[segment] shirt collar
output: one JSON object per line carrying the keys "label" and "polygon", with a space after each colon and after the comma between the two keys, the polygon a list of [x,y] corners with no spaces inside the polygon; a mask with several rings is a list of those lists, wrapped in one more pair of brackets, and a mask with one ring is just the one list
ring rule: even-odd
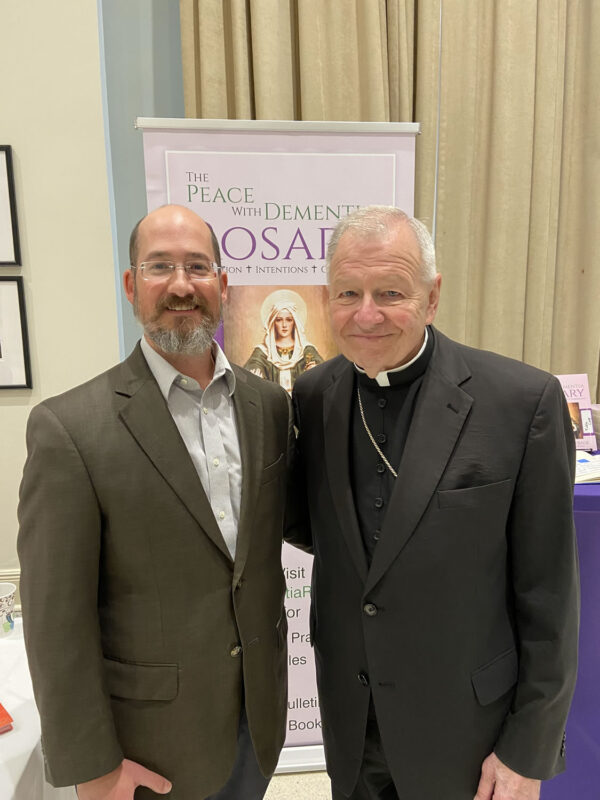
{"label": "shirt collar", "polygon": [[[195,379],[181,373],[162,356],[157,351],[153,349],[143,335],[140,344],[143,354],[164,398],[168,402],[170,390],[174,384],[187,391],[203,391]],[[214,373],[211,384],[222,378],[227,382],[228,394],[231,398],[234,392],[236,380],[235,375],[229,362],[223,351],[217,342],[213,339],[212,352],[215,363]]]}
{"label": "shirt collar", "polygon": [[[399,373],[407,369],[417,362],[426,350],[429,337],[428,327],[426,327],[423,344],[417,354],[408,362],[396,368],[384,371],[378,373],[373,380],[381,387],[389,387],[391,384],[389,376],[395,373]],[[354,365],[356,370],[360,373],[366,376],[366,371],[355,363]]]}

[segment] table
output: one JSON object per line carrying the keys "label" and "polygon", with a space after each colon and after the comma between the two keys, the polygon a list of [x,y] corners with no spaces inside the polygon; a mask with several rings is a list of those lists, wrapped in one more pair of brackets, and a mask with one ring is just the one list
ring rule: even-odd
{"label": "table", "polygon": [[598,800],[600,772],[600,484],[580,484],[575,487],[574,507],[580,563],[581,585],[581,618],[579,664],[577,684],[567,727],[567,770],[552,780],[542,784],[541,800]]}
{"label": "table", "polygon": [[0,638],[0,700],[13,718],[13,730],[0,735],[0,799],[5,800],[77,800],[73,787],[55,789],[44,780],[43,758],[40,743],[40,722],[34,699],[23,639],[22,619],[17,615],[14,630],[8,635]]}

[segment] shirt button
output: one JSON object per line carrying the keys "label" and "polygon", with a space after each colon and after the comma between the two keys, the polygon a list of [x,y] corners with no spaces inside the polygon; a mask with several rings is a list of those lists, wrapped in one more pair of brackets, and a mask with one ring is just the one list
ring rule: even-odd
{"label": "shirt button", "polygon": [[208,408],[204,407],[203,406],[203,410],[202,408],[204,414],[207,415],[208,413]]}
{"label": "shirt button", "polygon": [[224,511],[220,511],[218,517],[219,515],[219,519],[223,520],[225,517],[225,513]]}
{"label": "shirt button", "polygon": [[376,497],[374,503],[375,508],[380,509],[384,506],[384,502],[383,498],[380,497]]}
{"label": "shirt button", "polygon": [[380,537],[381,531],[382,530],[378,529],[374,532],[373,536],[373,540],[376,542],[379,541]]}
{"label": "shirt button", "polygon": [[383,462],[379,462],[376,468],[378,473],[381,474],[385,473],[386,468],[384,463]]}
{"label": "shirt button", "polygon": [[378,612],[378,608],[372,603],[366,603],[363,608],[364,613],[367,615],[371,617],[376,616]]}
{"label": "shirt button", "polygon": [[213,460],[213,464],[215,467],[219,466],[219,460],[218,458],[214,458]]}
{"label": "shirt button", "polygon": [[367,673],[363,672],[359,672],[357,676],[357,677],[362,686],[368,687],[369,685],[369,677]]}
{"label": "shirt button", "polygon": [[179,382],[182,386],[186,386],[188,382],[186,378],[180,378]]}
{"label": "shirt button", "polygon": [[231,657],[238,657],[242,652],[242,648],[240,645],[236,645],[231,649],[230,653]]}
{"label": "shirt button", "polygon": [[376,439],[379,444],[383,444],[387,442],[387,437],[385,433],[379,433],[381,434],[377,434]]}
{"label": "shirt button", "polygon": [[377,402],[380,409],[386,408],[387,402],[386,398],[380,397]]}

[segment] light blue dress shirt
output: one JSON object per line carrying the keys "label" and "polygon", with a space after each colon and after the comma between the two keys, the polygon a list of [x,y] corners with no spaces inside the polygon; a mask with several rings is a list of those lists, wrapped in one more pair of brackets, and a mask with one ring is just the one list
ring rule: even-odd
{"label": "light blue dress shirt", "polygon": [[214,375],[208,386],[203,390],[195,379],[180,373],[142,338],[141,349],[167,403],[170,412],[189,453],[211,506],[216,520],[232,558],[235,558],[241,499],[242,479],[242,464],[233,398],[235,387],[235,376],[225,355],[217,342],[213,342],[213,355],[215,363]]}

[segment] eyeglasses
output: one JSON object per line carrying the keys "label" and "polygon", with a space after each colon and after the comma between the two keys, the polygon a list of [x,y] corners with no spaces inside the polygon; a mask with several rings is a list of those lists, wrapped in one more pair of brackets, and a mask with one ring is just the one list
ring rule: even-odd
{"label": "eyeglasses", "polygon": [[161,260],[142,262],[139,266],[142,279],[148,281],[158,281],[169,280],[174,274],[176,269],[180,268],[184,270],[188,278],[193,281],[205,281],[212,280],[220,274],[220,268],[217,263],[202,259],[197,259],[185,264],[176,264],[172,262]]}

